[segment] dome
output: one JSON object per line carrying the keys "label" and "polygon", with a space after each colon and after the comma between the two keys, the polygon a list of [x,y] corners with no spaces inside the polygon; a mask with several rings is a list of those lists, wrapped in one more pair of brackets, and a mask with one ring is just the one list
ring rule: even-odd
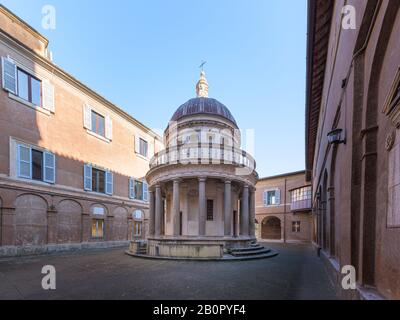
{"label": "dome", "polygon": [[188,116],[201,114],[212,115],[218,116],[230,121],[237,127],[236,121],[227,107],[215,99],[206,97],[198,97],[189,100],[178,108],[175,112],[170,121],[177,121],[182,118]]}

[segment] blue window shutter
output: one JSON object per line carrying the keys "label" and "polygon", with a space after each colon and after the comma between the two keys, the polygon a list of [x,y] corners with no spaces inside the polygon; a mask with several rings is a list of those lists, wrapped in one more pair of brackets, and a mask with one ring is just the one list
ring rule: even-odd
{"label": "blue window shutter", "polygon": [[129,198],[134,199],[135,197],[134,183],[134,179],[133,178],[129,178]]}
{"label": "blue window shutter", "polygon": [[143,183],[143,201],[146,201],[147,203],[148,199],[148,185],[144,180]]}
{"label": "blue window shutter", "polygon": [[2,57],[2,85],[4,89],[14,94],[17,94],[17,68],[15,64],[14,64],[12,60],[5,57]]}
{"label": "blue window shutter", "polygon": [[84,167],[84,190],[88,191],[92,191],[92,166],[88,164],[85,164]]}
{"label": "blue window shutter", "polygon": [[275,191],[276,203],[274,204],[279,205],[280,203],[280,189],[276,189]]}
{"label": "blue window shutter", "polygon": [[263,193],[263,198],[264,206],[267,206],[268,204],[267,199],[268,193],[269,192],[265,191]]}
{"label": "blue window shutter", "polygon": [[31,148],[27,146],[23,145],[17,145],[17,159],[18,173],[18,177],[26,178],[31,179],[32,177],[32,167],[31,162],[32,164]]}
{"label": "blue window shutter", "polygon": [[50,183],[55,183],[55,155],[49,152],[44,152],[44,181]]}
{"label": "blue window shutter", "polygon": [[113,173],[109,171],[106,171],[106,187],[105,185],[106,194],[111,195],[113,194]]}

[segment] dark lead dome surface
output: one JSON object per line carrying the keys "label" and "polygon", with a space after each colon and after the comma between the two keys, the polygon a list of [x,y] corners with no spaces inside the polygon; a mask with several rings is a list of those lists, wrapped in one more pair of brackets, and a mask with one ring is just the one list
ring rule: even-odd
{"label": "dark lead dome surface", "polygon": [[189,100],[178,108],[172,117],[170,121],[177,121],[182,118],[186,116],[201,114],[217,115],[230,121],[237,127],[236,121],[227,107],[215,99],[211,98],[203,97],[198,97]]}

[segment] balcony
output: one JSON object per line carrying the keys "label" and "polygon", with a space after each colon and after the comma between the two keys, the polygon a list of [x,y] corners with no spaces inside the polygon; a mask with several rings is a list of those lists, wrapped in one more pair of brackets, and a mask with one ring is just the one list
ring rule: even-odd
{"label": "balcony", "polygon": [[291,190],[291,211],[293,212],[306,211],[310,211],[312,208],[312,203],[311,199],[312,197],[312,193],[311,186],[306,186],[304,187],[303,187]]}
{"label": "balcony", "polygon": [[151,169],[161,166],[179,164],[226,164],[255,170],[256,164],[252,156],[240,149],[229,146],[225,146],[217,144],[208,144],[204,145],[196,144],[184,144],[179,146],[167,148],[155,154],[153,158],[150,161],[150,169]]}

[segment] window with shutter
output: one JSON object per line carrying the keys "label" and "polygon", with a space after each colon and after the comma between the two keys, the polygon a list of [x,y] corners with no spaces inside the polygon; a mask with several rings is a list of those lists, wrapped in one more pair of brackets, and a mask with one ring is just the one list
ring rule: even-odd
{"label": "window with shutter", "polygon": [[132,178],[130,178],[129,181],[129,196],[131,199],[135,199],[135,184],[134,186],[135,180]]}
{"label": "window with shutter", "polygon": [[55,183],[55,174],[56,170],[55,163],[55,155],[50,152],[37,149],[33,147],[21,144],[17,144],[17,157],[18,177],[41,181],[49,183]]}
{"label": "window with shutter", "polygon": [[105,119],[105,137],[110,140],[112,140],[112,121],[110,117],[110,116],[107,115]]}
{"label": "window with shutter", "polygon": [[19,177],[31,179],[32,178],[31,163],[31,148],[23,145],[18,145],[18,175]]}
{"label": "window with shutter", "polygon": [[148,199],[148,184],[145,182],[143,182],[143,201],[146,201],[147,203]]}
{"label": "window with shutter", "polygon": [[15,64],[14,64],[12,60],[5,57],[2,57],[2,85],[4,89],[14,94],[17,94],[17,68]]}
{"label": "window with shutter", "polygon": [[280,203],[280,189],[276,189],[275,191],[276,195],[275,205],[279,205]]}
{"label": "window with shutter", "polygon": [[44,108],[54,113],[55,111],[55,104],[54,87],[48,80],[44,80],[42,83],[43,95],[43,108]]}
{"label": "window with shutter", "polygon": [[51,153],[47,152],[45,152],[44,155],[44,181],[51,183],[55,183],[55,155]]}
{"label": "window with shutter", "polygon": [[92,191],[92,166],[88,164],[85,164],[84,167],[84,190],[91,191]]}
{"label": "window with shutter", "polygon": [[91,116],[91,107],[88,105],[84,104],[83,107],[83,113],[84,127],[89,130],[93,129],[92,128],[91,123],[92,123]]}
{"label": "window with shutter", "polygon": [[106,174],[106,194],[111,195],[113,194],[113,173],[109,171],[107,171]]}

